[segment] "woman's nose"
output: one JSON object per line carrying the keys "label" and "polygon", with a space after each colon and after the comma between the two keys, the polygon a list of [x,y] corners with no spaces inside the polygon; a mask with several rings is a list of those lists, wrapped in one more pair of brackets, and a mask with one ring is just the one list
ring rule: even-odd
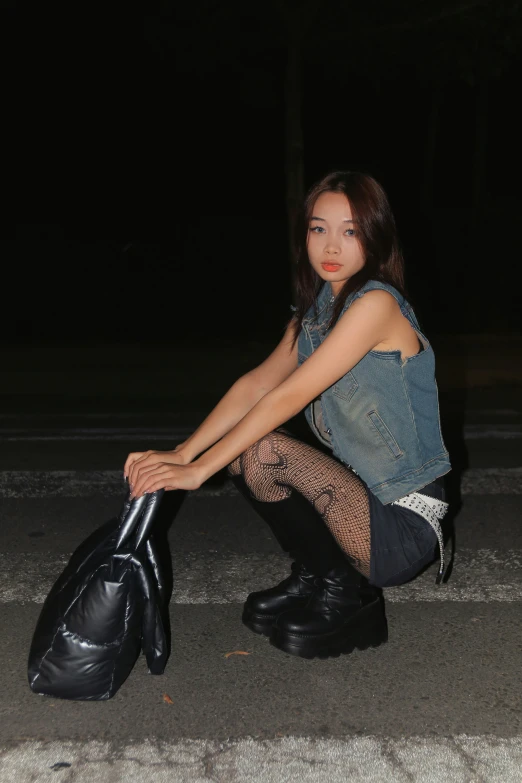
{"label": "woman's nose", "polygon": [[328,239],[326,244],[325,247],[325,252],[330,255],[336,255],[340,252],[340,248],[339,244],[334,241],[335,240]]}

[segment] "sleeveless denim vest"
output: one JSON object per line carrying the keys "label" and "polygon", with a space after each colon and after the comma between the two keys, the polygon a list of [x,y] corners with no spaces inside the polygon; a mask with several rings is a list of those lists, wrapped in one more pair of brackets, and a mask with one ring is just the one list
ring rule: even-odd
{"label": "sleeveless denim vest", "polygon": [[[452,467],[441,435],[434,355],[431,345],[421,332],[412,308],[402,295],[391,285],[371,280],[358,291],[348,297],[341,316],[358,297],[371,290],[380,289],[392,294],[423,344],[423,351],[403,361],[400,351],[370,351],[347,373],[304,410],[307,422],[318,439],[332,450],[334,455],[358,474],[374,495],[385,505],[421,488],[449,471]],[[306,314],[298,339],[298,361],[300,365],[319,347],[328,334],[327,325],[331,317],[334,298],[329,283],[325,283],[317,298],[317,320],[311,307]]]}

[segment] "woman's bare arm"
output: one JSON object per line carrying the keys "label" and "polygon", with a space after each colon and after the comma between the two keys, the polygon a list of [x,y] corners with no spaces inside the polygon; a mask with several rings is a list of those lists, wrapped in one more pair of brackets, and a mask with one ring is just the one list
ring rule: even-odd
{"label": "woman's bare arm", "polygon": [[[196,489],[211,476],[232,462],[250,446],[288,420],[355,366],[373,348],[389,338],[393,330],[393,322],[397,315],[397,306],[393,297],[384,291],[372,291],[356,301],[340,319],[326,339],[298,369],[288,373],[286,378],[262,396],[256,404],[222,438],[190,465],[157,464],[151,470],[137,466],[133,473],[134,485],[133,496],[139,497],[145,492],[152,492],[162,488],[171,489]],[[212,430],[213,437],[217,431],[217,424]]]}
{"label": "woman's bare arm", "polygon": [[238,379],[196,430],[176,451],[182,454],[186,463],[190,462],[198,455],[217,442],[225,435],[269,392],[285,380],[297,367],[297,346],[292,348],[293,327],[289,324],[281,341],[264,362]]}
{"label": "woman's bare arm", "polygon": [[182,465],[188,465],[200,454],[217,442],[227,433],[269,392],[284,381],[297,367],[297,344],[292,346],[295,322],[291,321],[281,341],[264,362],[238,379],[202,423],[188,439],[170,451],[157,451],[135,452],[129,454],[124,466],[124,474],[132,485],[135,481],[137,472],[151,471],[159,463],[166,463]]}
{"label": "woman's bare arm", "polygon": [[313,400],[354,367],[366,354],[387,337],[396,314],[396,303],[392,296],[382,291],[372,291],[356,301],[340,319],[330,334],[321,345],[301,366],[279,385],[263,396],[235,427],[193,464],[199,468],[201,483],[230,463],[255,442],[294,416]]}

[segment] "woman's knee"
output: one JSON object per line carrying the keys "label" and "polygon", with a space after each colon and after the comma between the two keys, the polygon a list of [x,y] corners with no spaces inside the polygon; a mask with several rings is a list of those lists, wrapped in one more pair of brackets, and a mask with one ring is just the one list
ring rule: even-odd
{"label": "woman's knee", "polygon": [[263,483],[267,481],[267,475],[273,474],[273,469],[278,466],[280,461],[277,446],[277,441],[281,436],[274,432],[270,432],[252,445],[243,453],[241,461],[243,476],[248,485],[252,487],[260,481]]}
{"label": "woman's knee", "polygon": [[230,476],[242,475],[247,483],[256,480],[260,473],[265,473],[267,468],[273,464],[273,457],[277,452],[277,442],[281,439],[281,435],[276,430],[269,433],[250,446],[232,462],[227,467],[227,471]]}

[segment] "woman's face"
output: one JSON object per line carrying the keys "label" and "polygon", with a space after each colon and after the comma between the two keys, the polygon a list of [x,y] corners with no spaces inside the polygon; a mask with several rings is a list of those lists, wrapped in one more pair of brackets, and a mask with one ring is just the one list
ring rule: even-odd
{"label": "woman's face", "polygon": [[330,282],[333,294],[337,295],[346,281],[364,266],[365,260],[357,237],[358,233],[357,226],[352,219],[350,204],[342,193],[327,192],[320,195],[314,205],[308,229],[307,249],[310,262],[313,268],[323,280]]}

